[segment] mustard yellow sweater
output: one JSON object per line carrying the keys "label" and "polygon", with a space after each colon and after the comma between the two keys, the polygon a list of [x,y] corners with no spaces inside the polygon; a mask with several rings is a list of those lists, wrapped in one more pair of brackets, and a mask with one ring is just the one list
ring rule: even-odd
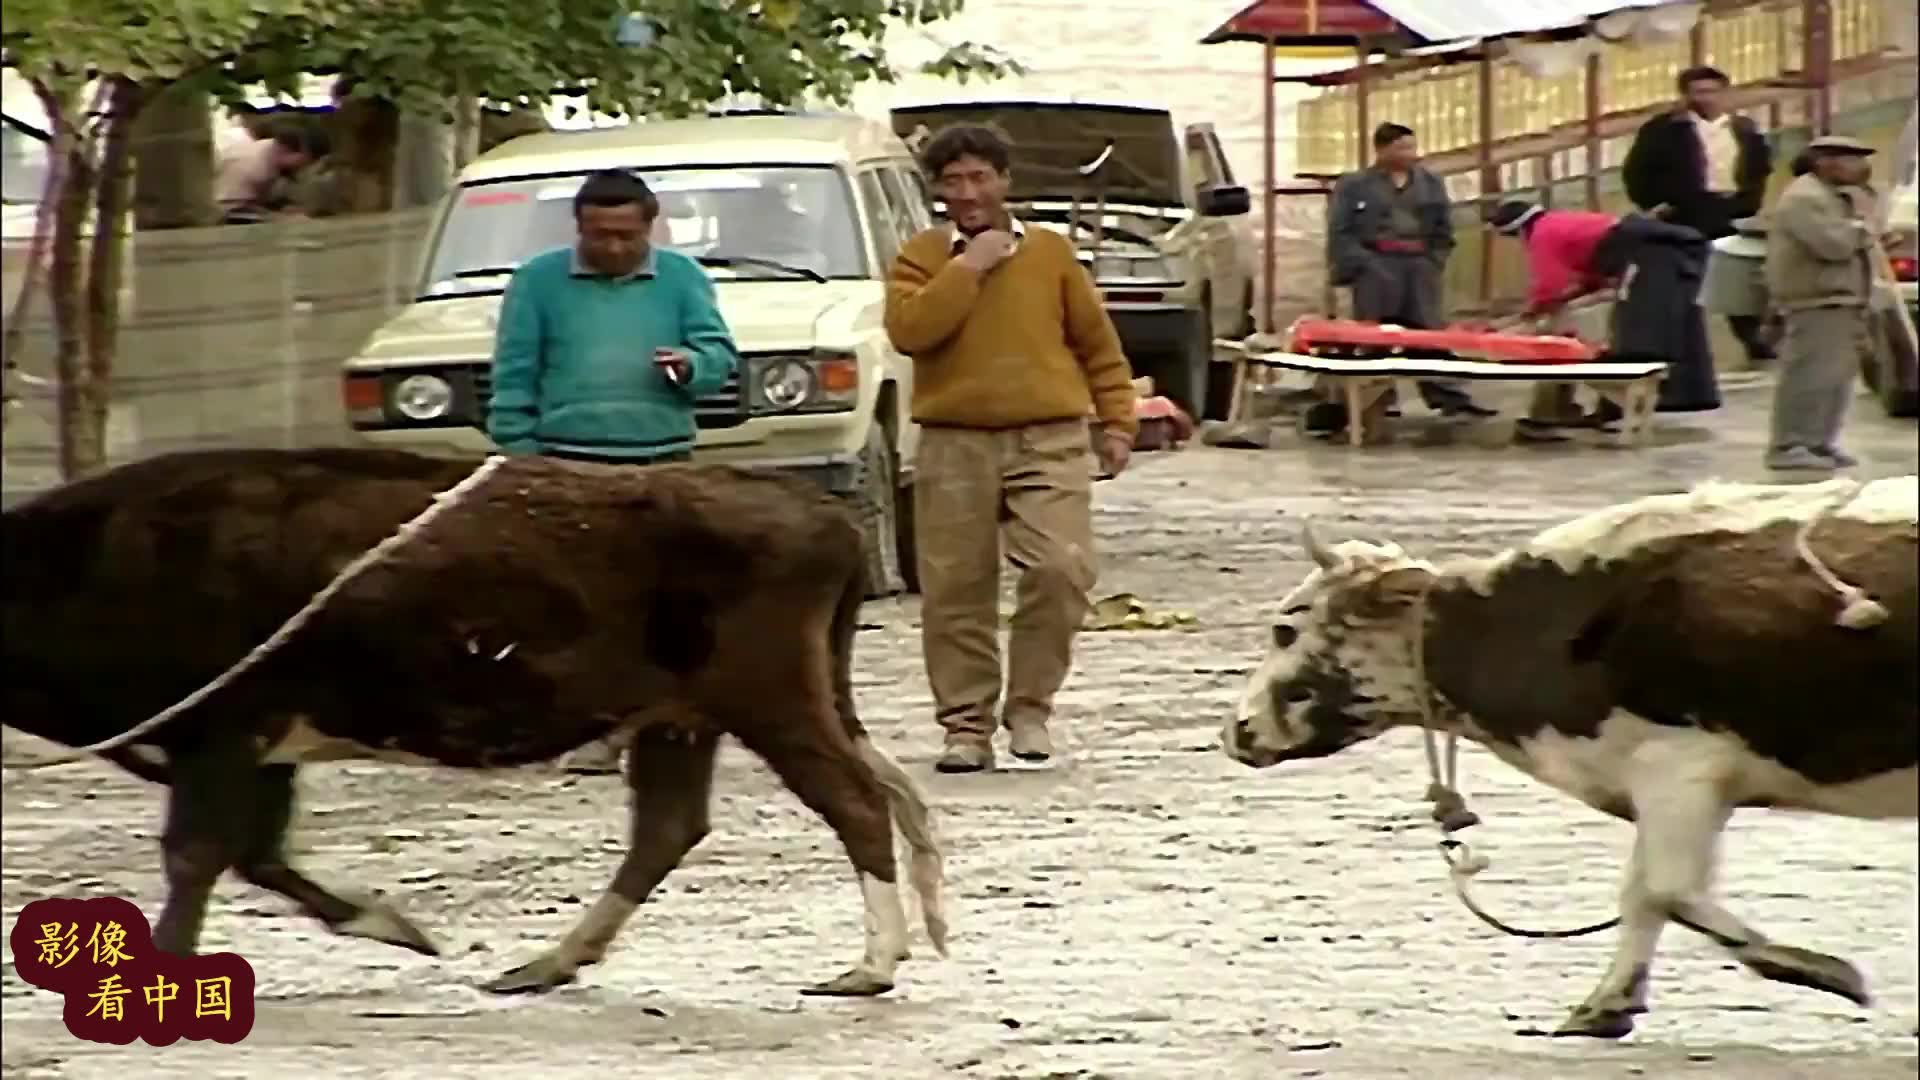
{"label": "mustard yellow sweater", "polygon": [[1091,408],[1104,428],[1131,435],[1137,430],[1131,369],[1094,284],[1065,237],[1042,228],[1029,228],[1016,251],[983,276],[952,257],[950,229],[944,225],[922,230],[902,247],[889,274],[884,326],[896,348],[914,360],[914,381],[911,409],[915,422],[928,425],[1001,429],[1086,416]]}

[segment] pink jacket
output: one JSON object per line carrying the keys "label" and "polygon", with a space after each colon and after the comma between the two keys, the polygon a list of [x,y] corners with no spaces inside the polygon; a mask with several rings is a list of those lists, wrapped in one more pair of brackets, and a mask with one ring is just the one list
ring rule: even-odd
{"label": "pink jacket", "polygon": [[1615,216],[1597,212],[1548,209],[1531,226],[1525,241],[1530,274],[1529,306],[1536,311],[1600,287],[1605,279],[1588,271],[1589,263],[1600,241],[1618,223]]}

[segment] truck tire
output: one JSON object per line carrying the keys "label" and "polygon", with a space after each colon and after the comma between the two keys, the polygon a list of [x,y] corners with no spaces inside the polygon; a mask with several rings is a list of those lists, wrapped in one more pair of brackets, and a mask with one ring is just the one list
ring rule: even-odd
{"label": "truck tire", "polygon": [[870,423],[866,444],[859,455],[853,498],[862,528],[864,565],[863,577],[866,595],[870,599],[891,596],[903,590],[899,552],[899,509],[895,459],[890,437],[882,423]]}

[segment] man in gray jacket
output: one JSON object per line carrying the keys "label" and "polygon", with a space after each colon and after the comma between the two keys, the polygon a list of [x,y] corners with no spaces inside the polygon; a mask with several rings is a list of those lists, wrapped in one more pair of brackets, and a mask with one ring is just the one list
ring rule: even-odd
{"label": "man in gray jacket", "polygon": [[1775,389],[1767,467],[1782,470],[1829,470],[1849,467],[1857,463],[1836,445],[1867,336],[1867,312],[1874,281],[1868,255],[1878,236],[1870,222],[1875,198],[1866,187],[1873,148],[1854,139],[1829,135],[1812,140],[1807,149],[1810,171],[1792,181],[1780,195],[1770,222],[1765,270],[1771,301],[1785,316],[1784,356]]}
{"label": "man in gray jacket", "polygon": [[[1352,289],[1352,314],[1356,320],[1424,329],[1445,327],[1444,268],[1455,245],[1451,202],[1442,179],[1420,166],[1415,132],[1400,123],[1382,123],[1373,134],[1375,164],[1339,177],[1332,192],[1328,230],[1328,256],[1333,283]],[[1476,404],[1464,390],[1445,380],[1424,380],[1417,383],[1427,407],[1445,415],[1488,416],[1494,412]]]}

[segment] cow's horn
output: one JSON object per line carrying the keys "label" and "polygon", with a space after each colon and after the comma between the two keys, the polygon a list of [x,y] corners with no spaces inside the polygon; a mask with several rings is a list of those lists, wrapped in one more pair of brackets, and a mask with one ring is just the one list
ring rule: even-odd
{"label": "cow's horn", "polygon": [[1304,547],[1317,565],[1323,569],[1332,569],[1338,561],[1331,549],[1321,542],[1316,535],[1310,520],[1303,524],[1303,539]]}

